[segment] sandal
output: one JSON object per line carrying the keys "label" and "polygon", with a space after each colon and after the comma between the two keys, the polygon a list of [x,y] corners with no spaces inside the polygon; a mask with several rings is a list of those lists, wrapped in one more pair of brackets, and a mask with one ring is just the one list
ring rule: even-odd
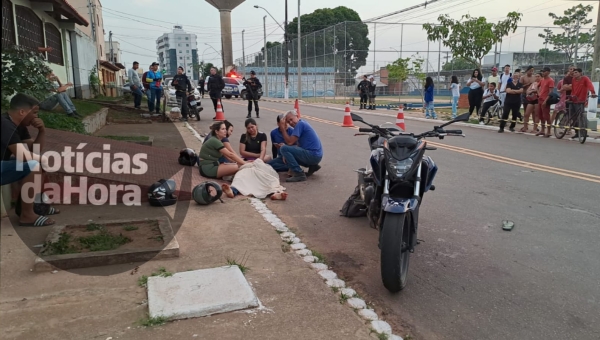
{"label": "sandal", "polygon": [[542,132],[541,132],[539,132],[534,135],[536,136],[541,136],[546,134]]}
{"label": "sandal", "polygon": [[44,216],[38,216],[38,217],[35,222],[31,223],[25,223],[19,222],[19,225],[25,227],[43,227],[50,226],[56,223],[55,222],[55,221],[50,220],[48,217]]}
{"label": "sandal", "polygon": [[506,220],[504,222],[503,220],[503,225],[502,229],[506,231],[511,231],[514,227],[514,222]]}

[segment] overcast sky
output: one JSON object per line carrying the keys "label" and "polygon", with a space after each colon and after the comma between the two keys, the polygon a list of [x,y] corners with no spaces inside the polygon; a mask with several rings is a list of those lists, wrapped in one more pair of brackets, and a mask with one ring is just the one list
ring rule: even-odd
{"label": "overcast sky", "polygon": [[[107,41],[109,31],[113,32],[113,39],[120,42],[124,61],[128,68],[133,60],[139,61],[144,69],[152,62],[157,60],[155,40],[161,35],[171,30],[174,24],[182,25],[185,31],[198,35],[198,53],[201,59],[221,66],[220,56],[207,43],[220,50],[220,30],[219,11],[204,0],[128,0],[101,0],[103,5],[104,27]],[[552,19],[547,16],[550,11],[559,14],[581,1],[557,0],[441,0],[428,6],[380,20],[384,22],[405,23],[401,42],[400,25],[387,25],[381,24],[376,27],[376,42],[373,36],[375,29],[374,24],[369,25],[371,48],[379,52],[369,54],[368,64],[372,66],[374,57],[376,66],[382,66],[399,57],[400,44],[402,45],[403,57],[408,57],[418,51],[422,55],[426,55],[428,44],[420,24],[427,22],[435,23],[439,14],[446,13],[455,18],[468,13],[474,16],[486,16],[489,21],[500,21],[509,11],[519,11],[525,16],[519,25],[538,26],[552,26]],[[234,60],[242,56],[242,38],[241,31],[245,29],[245,56],[259,51],[263,44],[263,17],[266,11],[252,7],[256,5],[264,7],[283,25],[285,14],[285,2],[281,0],[247,0],[231,12],[232,24]],[[358,0],[301,0],[301,15],[310,13],[326,4],[328,8],[344,6],[354,9],[365,20],[423,3],[425,0],[378,0],[374,1]],[[537,37],[543,28],[520,29],[506,38],[501,47],[503,51],[536,51],[543,46],[543,39]],[[283,41],[283,32],[271,17],[267,16],[267,41]],[[437,69],[439,43],[429,43],[430,61],[432,69]],[[298,1],[289,0],[289,21],[293,20],[298,14]],[[596,21],[598,1],[584,1],[596,7],[589,17]],[[446,53],[441,53],[440,57],[443,62]],[[407,25],[412,22],[419,25]],[[442,51],[448,50],[442,46]]]}

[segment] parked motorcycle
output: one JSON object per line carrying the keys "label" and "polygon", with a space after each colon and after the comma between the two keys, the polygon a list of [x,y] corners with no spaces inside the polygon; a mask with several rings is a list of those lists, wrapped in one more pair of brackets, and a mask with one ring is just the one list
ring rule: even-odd
{"label": "parked motorcycle", "polygon": [[425,150],[437,150],[428,146],[424,138],[435,137],[442,139],[446,136],[464,136],[461,130],[444,130],[445,126],[457,122],[470,120],[468,113],[459,116],[455,119],[432,130],[418,135],[411,133],[393,133],[400,131],[396,128],[386,128],[367,123],[359,116],[352,113],[352,120],[365,124],[370,128],[359,128],[359,135],[369,135],[368,141],[371,150],[370,167],[357,170],[360,202],[366,209],[366,214],[372,227],[379,230],[379,243],[382,281],[387,290],[394,293],[406,287],[410,253],[414,252],[415,246],[420,243],[417,238],[419,209],[425,192],[436,190],[433,183],[438,167],[429,156],[425,156]]}
{"label": "parked motorcycle", "polygon": [[198,98],[197,100],[196,96],[192,93],[187,96],[187,97],[189,116],[191,119],[195,118],[199,121],[201,120],[200,115],[200,113],[203,109],[202,105],[201,107],[201,102]]}

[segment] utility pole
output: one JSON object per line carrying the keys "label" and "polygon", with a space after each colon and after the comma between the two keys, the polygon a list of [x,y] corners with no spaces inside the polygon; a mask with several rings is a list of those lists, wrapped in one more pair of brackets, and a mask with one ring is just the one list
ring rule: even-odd
{"label": "utility pole", "polygon": [[266,24],[266,20],[267,16],[266,15],[263,17],[264,29],[264,53],[263,51],[264,57],[264,69],[265,77],[264,81],[265,85],[265,96],[268,97],[268,79],[267,58],[267,45]]}
{"label": "utility pole", "polygon": [[297,69],[298,75],[298,99],[302,99],[302,77],[301,54],[302,56],[301,49],[301,35],[300,4],[301,4],[300,0],[298,0],[298,26],[297,24],[298,35],[297,40],[298,38],[298,65]]}
{"label": "utility pole", "polygon": [[113,65],[114,63],[114,51],[112,41],[112,31],[109,31],[109,36],[110,54],[110,61]]}
{"label": "utility pole", "polygon": [[288,0],[285,0],[285,16],[284,35],[284,39],[285,61],[285,74],[284,83],[285,87],[284,94],[284,99],[289,99],[289,60],[288,37]]}
{"label": "utility pole", "polygon": [[[600,68],[600,34],[596,32],[595,36],[594,49],[592,71],[592,76],[591,80],[594,82],[599,82],[600,80],[600,72],[597,71],[598,68]],[[598,15],[597,17],[596,28],[600,22],[600,4],[598,7]]]}
{"label": "utility pole", "polygon": [[246,66],[245,53],[245,47],[244,36],[245,30],[243,30],[242,33],[242,51],[243,55],[242,60],[242,72],[244,76],[246,75],[245,64]]}
{"label": "utility pole", "polygon": [[574,59],[574,66],[577,67],[578,51],[579,46],[578,41],[579,36],[580,22],[579,17],[577,21],[575,42]]}

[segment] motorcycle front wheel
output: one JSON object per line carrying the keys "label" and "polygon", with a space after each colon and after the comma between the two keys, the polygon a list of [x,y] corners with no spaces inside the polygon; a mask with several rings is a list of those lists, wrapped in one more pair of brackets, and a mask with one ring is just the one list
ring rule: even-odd
{"label": "motorcycle front wheel", "polygon": [[408,249],[410,238],[410,213],[400,214],[385,213],[382,229],[381,254],[381,272],[383,284],[388,291],[395,293],[406,287],[410,253]]}

